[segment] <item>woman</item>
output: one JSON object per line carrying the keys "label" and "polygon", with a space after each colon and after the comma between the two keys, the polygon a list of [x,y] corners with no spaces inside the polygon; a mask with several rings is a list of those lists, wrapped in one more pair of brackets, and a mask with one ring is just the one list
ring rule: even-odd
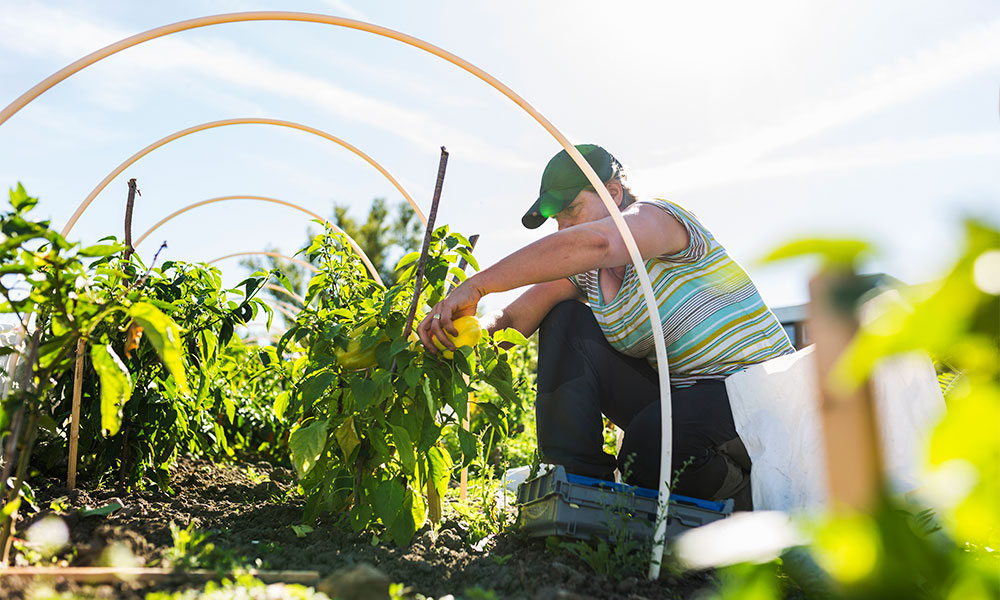
{"label": "woman", "polygon": [[[564,465],[568,472],[610,480],[617,465],[628,483],[658,489],[660,446],[659,390],[652,334],[637,277],[623,241],[603,202],[565,150],[550,160],[543,174],[539,198],[521,220],[527,228],[537,228],[548,216],[556,219],[559,231],[530,244],[471,277],[436,305],[417,329],[429,352],[436,352],[432,336],[454,350],[444,331],[456,333],[451,320],[474,313],[484,295],[531,285],[528,290],[485,324],[490,331],[511,326],[527,336],[540,328],[536,410],[539,449],[544,461]],[[610,153],[596,145],[576,146],[603,181],[631,231],[653,283],[665,335],[672,387],[674,492],[711,500],[734,498],[738,509],[751,510],[749,479],[750,460],[736,432],[723,379],[749,365],[795,351],[780,324],[765,304],[748,276],[690,213],[665,200],[637,201],[626,185],[622,166]],[[626,432],[617,460],[603,451],[602,414]]]}

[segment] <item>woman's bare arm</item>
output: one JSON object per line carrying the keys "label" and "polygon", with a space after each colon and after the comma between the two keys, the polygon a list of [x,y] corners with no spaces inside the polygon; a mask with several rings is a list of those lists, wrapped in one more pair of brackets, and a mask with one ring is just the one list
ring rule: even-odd
{"label": "woman's bare arm", "polygon": [[[529,285],[558,282],[573,275],[596,269],[618,267],[631,262],[626,247],[611,217],[580,224],[549,235],[509,255],[494,265],[470,277],[437,305],[418,327],[418,333],[426,347],[433,348],[431,336],[436,337],[449,347],[445,331],[457,335],[451,320],[462,316],[474,315],[479,301],[486,294],[506,291]],[[622,213],[644,259],[681,251],[688,246],[687,232],[676,219],[656,207],[639,204],[631,207]],[[526,318],[524,324],[535,329],[554,302],[536,319]],[[440,314],[440,319],[432,319],[433,314]],[[576,290],[567,280],[566,285]]]}

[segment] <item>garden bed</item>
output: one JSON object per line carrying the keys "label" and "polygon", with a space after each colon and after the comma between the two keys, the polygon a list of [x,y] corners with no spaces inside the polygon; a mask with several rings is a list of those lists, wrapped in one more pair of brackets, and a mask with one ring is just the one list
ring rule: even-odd
{"label": "garden bed", "polygon": [[[321,577],[367,562],[386,575],[391,582],[404,584],[407,596],[489,598],[686,598],[715,583],[708,573],[649,582],[639,577],[616,578],[596,574],[592,568],[571,553],[547,547],[544,539],[529,539],[510,529],[474,545],[464,522],[449,511],[436,531],[426,525],[406,548],[368,533],[354,533],[326,517],[313,524],[311,530],[301,528],[304,501],[294,493],[294,472],[264,462],[242,466],[219,466],[206,461],[185,459],[175,466],[171,477],[173,492],[152,491],[124,494],[111,490],[69,490],[53,479],[35,494],[40,511],[17,529],[21,531],[57,508],[69,528],[72,546],[62,565],[98,566],[114,544],[123,560],[122,547],[128,548],[136,566],[167,566],[228,571],[235,567],[271,571],[317,571]],[[57,591],[71,591],[91,597],[144,598],[150,591],[175,591],[205,583],[169,581],[145,582],[141,580],[104,586],[64,582],[56,585]],[[5,593],[22,598],[29,585],[25,579],[16,584],[9,577]],[[108,515],[81,516],[80,511],[116,504],[123,506]]]}

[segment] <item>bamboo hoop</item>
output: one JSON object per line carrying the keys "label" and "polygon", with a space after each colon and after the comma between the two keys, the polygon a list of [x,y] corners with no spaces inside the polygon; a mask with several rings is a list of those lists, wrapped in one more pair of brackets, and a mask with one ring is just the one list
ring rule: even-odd
{"label": "bamboo hoop", "polygon": [[284,303],[274,304],[274,308],[276,309],[283,315],[289,319],[294,322],[297,318],[296,314],[284,307],[287,305]]}
{"label": "bamboo hoop", "polygon": [[[426,218],[412,197],[384,167],[361,150],[343,140],[324,131],[295,122],[265,118],[234,118],[200,124],[173,133],[149,145],[132,155],[113,170],[92,190],[71,216],[61,233],[63,237],[67,236],[83,213],[100,193],[119,175],[127,168],[146,155],[168,143],[194,133],[224,126],[247,124],[264,124],[290,128],[314,134],[334,142],[351,151],[363,159],[385,176],[404,197],[425,224]],[[7,119],[1,118],[0,125]]]}
{"label": "bamboo hoop", "polygon": [[136,247],[157,229],[177,216],[201,206],[219,202],[237,200],[247,200],[267,202],[287,206],[305,213],[324,223],[345,237],[355,252],[365,265],[371,275],[380,285],[384,285],[376,269],[358,243],[340,227],[314,212],[294,203],[269,197],[252,195],[230,195],[200,201],[184,207],[163,218],[151,227],[138,238],[134,245]]}
{"label": "bamboo hoop", "polygon": [[282,293],[292,298],[297,301],[301,304],[305,304],[304,298],[280,286],[273,284],[269,283],[264,286],[267,289],[281,293]]}
{"label": "bamboo hoop", "polygon": [[650,579],[658,578],[665,540],[672,452],[672,419],[669,370],[664,336],[657,304],[649,276],[633,236],[601,179],[567,137],[524,99],[493,76],[458,56],[420,39],[391,29],[355,20],[322,14],[276,11],[252,11],[201,17],[169,24],[139,33],[104,47],[68,65],[28,90],[0,112],[0,125],[31,101],[67,77],[113,54],[144,42],[177,32],[224,23],[259,21],[292,21],[322,23],[371,33],[399,41],[425,51],[451,63],[484,81],[524,110],[558,141],[585,175],[603,202],[622,238],[638,277],[651,327],[658,366],[661,401],[661,446],[659,496],[657,522],[648,574]]}
{"label": "bamboo hoop", "polygon": [[315,273],[319,272],[319,269],[313,265],[300,259],[283,254],[271,251],[248,251],[246,252],[239,252],[230,254],[216,258],[207,262],[207,264],[213,264],[220,261],[235,257],[261,255],[287,260],[309,269]]}

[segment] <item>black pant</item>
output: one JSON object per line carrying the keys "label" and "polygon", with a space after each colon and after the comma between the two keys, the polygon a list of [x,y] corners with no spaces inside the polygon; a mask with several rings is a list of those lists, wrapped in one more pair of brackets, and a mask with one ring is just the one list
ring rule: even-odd
{"label": "black pant", "polygon": [[[661,430],[658,376],[645,359],[628,357],[611,348],[587,305],[569,300],[554,307],[540,325],[536,412],[538,446],[544,461],[565,466],[568,472],[610,480],[617,465],[630,484],[658,490]],[[724,382],[707,380],[685,388],[671,387],[673,426],[672,472],[678,481],[671,492],[709,500],[735,499],[737,510],[752,510],[749,482],[750,459],[736,432]],[[603,451],[602,413],[626,433],[617,459]]]}

